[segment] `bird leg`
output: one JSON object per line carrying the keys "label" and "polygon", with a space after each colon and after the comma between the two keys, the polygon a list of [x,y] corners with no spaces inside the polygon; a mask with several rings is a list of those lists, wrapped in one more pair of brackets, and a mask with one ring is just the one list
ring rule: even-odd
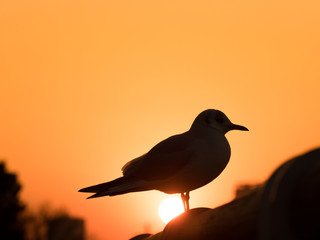
{"label": "bird leg", "polygon": [[190,200],[189,192],[184,192],[186,193],[181,193],[181,198],[183,202],[185,212],[189,210],[189,198]]}

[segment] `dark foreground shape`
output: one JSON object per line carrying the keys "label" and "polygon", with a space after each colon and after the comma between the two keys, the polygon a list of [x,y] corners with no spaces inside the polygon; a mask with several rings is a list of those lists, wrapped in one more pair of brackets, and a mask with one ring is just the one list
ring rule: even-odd
{"label": "dark foreground shape", "polygon": [[277,169],[268,181],[264,190],[261,205],[259,232],[260,240],[267,240],[271,239],[276,240],[291,239],[289,240],[308,239],[320,239],[320,149],[315,150],[293,159],[287,162]]}
{"label": "dark foreground shape", "polygon": [[139,235],[138,235],[134,237],[129,239],[130,240],[144,240],[150,236],[152,235],[150,234],[141,234]]}
{"label": "dark foreground shape", "polygon": [[248,194],[242,197],[236,199],[229,203],[214,209],[202,208],[191,209],[190,211],[182,214],[167,224],[163,231],[157,234],[140,239],[149,240],[208,240],[212,239],[219,240],[281,240],[285,239],[296,240],[307,240],[320,239],[320,148],[319,148],[288,161],[278,168],[270,178],[265,183],[254,189]]}

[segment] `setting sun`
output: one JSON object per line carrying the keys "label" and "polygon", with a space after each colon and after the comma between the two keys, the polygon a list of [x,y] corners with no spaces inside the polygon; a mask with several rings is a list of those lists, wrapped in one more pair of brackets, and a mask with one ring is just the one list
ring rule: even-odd
{"label": "setting sun", "polygon": [[164,200],[160,203],[158,211],[160,218],[163,222],[167,223],[175,217],[179,215],[184,212],[183,204],[182,203],[181,199],[176,197],[171,197]]}

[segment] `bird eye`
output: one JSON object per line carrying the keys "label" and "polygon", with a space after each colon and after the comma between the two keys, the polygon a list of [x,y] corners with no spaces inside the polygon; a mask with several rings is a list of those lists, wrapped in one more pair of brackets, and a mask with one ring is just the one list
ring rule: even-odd
{"label": "bird eye", "polygon": [[216,121],[219,123],[225,122],[224,121],[224,119],[222,115],[220,114],[219,113],[216,117]]}
{"label": "bird eye", "polygon": [[211,122],[210,117],[208,114],[205,118],[205,122],[208,124],[212,123]]}

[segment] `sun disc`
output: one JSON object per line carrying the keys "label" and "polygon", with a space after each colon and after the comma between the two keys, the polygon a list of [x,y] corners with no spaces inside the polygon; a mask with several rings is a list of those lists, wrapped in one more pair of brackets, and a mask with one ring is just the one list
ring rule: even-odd
{"label": "sun disc", "polygon": [[184,212],[184,210],[182,202],[180,198],[175,197],[172,197],[165,199],[160,203],[158,211],[160,219],[164,222],[167,223],[175,217],[179,215]]}

